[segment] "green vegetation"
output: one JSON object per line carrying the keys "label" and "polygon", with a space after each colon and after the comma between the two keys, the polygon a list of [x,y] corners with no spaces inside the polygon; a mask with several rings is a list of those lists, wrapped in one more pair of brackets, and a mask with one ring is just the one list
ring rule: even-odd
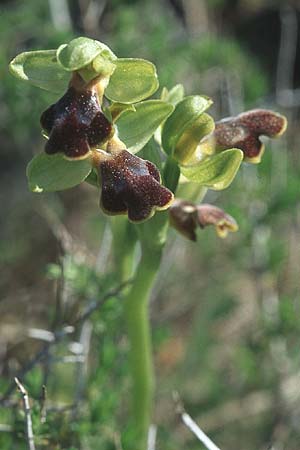
{"label": "green vegetation", "polygon": [[[75,324],[75,332],[67,332],[46,348],[42,359],[21,378],[31,398],[35,442],[38,449],[120,449],[121,433],[123,448],[129,448],[134,438],[128,418],[128,389],[130,381],[126,332],[123,313],[125,288],[118,291],[120,276],[111,257],[111,240],[106,217],[99,212],[92,188],[88,184],[60,194],[42,194],[42,202],[26,191],[25,164],[43,148],[38,126],[40,112],[58,97],[15,81],[7,72],[7,63],[19,52],[43,48],[55,48],[76,36],[86,34],[107,43],[118,56],[149,59],[156,65],[161,87],[183,83],[187,94],[205,94],[215,99],[210,115],[216,119],[271,102],[272,109],[280,110],[273,100],[271,77],[235,37],[222,33],[216,9],[228,2],[209,1],[211,27],[202,34],[184,27],[172,10],[161,2],[110,2],[100,19],[102,26],[81,31],[73,21],[74,30],[54,28],[48,3],[31,0],[26,3],[16,1],[4,8],[0,17],[1,41],[0,61],[1,134],[2,162],[1,193],[3,198],[2,235],[0,246],[1,281],[0,328],[0,397],[9,389],[14,377],[48,342],[33,338],[32,329],[36,328],[58,332],[66,324]],[[179,422],[172,396],[173,391],[178,391],[186,409],[221,449],[250,449],[275,447],[293,450],[299,445],[299,399],[297,391],[299,376],[299,251],[299,160],[297,152],[297,122],[290,116],[287,138],[274,143],[267,142],[265,155],[260,166],[245,165],[225,193],[210,192],[205,200],[220,205],[237,219],[240,231],[225,241],[218,240],[213,229],[199,230],[196,244],[172,232],[151,304],[151,314],[157,383],[155,421],[158,426],[157,447],[165,450],[198,449],[202,446]],[[10,403],[0,405],[0,449],[26,449],[25,420],[19,392],[14,387],[9,396]],[[75,322],[89,304],[115,289],[117,290],[78,327]],[[143,158],[156,150],[159,169],[160,153],[153,139],[142,151]],[[43,413],[42,384],[47,386],[45,423],[40,423]],[[125,135],[131,112],[127,111],[120,116]],[[81,342],[88,346],[88,356],[82,352]],[[117,247],[125,243],[120,238]]]}

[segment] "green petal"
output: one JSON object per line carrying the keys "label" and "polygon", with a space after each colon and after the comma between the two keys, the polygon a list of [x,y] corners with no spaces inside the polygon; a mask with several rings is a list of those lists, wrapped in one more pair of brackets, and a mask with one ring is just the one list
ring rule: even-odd
{"label": "green petal", "polygon": [[185,130],[178,141],[175,149],[174,156],[180,163],[185,164],[193,155],[199,143],[204,137],[208,135],[213,131],[215,126],[214,121],[211,116],[206,113],[202,113],[194,122],[187,126]]}
{"label": "green petal", "polygon": [[229,186],[233,180],[238,170],[243,159],[243,152],[238,149],[229,149],[206,159],[194,165],[181,167],[181,172],[188,180],[199,183],[204,186],[208,187],[215,190],[222,190]]}
{"label": "green petal", "polygon": [[56,54],[56,50],[41,50],[39,51],[25,52],[18,55],[12,60],[9,66],[10,72],[16,77],[22,80],[26,81],[35,86],[57,94],[61,94],[65,92],[71,75],[65,71],[57,61]]}
{"label": "green petal", "polygon": [[90,158],[78,161],[70,161],[65,159],[62,154],[52,155],[48,155],[45,153],[40,153],[31,160],[27,167],[27,176],[30,190],[39,193],[45,191],[52,192],[67,189],[82,183],[92,170]]}
{"label": "green petal", "polygon": [[178,141],[187,128],[193,124],[205,110],[211,106],[212,102],[209,98],[201,96],[190,96],[185,98],[180,102],[177,105],[174,112],[168,119],[164,125],[162,132],[162,144],[163,148],[168,155],[173,155]]}
{"label": "green petal", "polygon": [[68,44],[64,44],[60,46],[57,50],[57,58],[59,62],[65,70],[69,71],[73,71],[78,70],[86,66],[92,62],[97,56],[101,54],[105,58],[109,60],[115,59],[116,57],[110,49],[104,44],[98,41],[91,39],[83,37],[78,38],[74,39]]}
{"label": "green petal", "polygon": [[145,99],[145,98],[149,97],[157,90],[159,85],[155,66],[151,62],[141,59],[123,58],[125,59],[117,59],[114,63],[116,67],[111,77],[107,88],[105,91],[105,96],[112,101],[122,103],[135,103]]}
{"label": "green petal", "polygon": [[159,126],[172,112],[174,108],[171,104],[158,100],[148,100],[135,105],[136,111],[125,111],[116,122],[120,139],[126,144],[128,150],[132,153],[136,153],[144,147]]}

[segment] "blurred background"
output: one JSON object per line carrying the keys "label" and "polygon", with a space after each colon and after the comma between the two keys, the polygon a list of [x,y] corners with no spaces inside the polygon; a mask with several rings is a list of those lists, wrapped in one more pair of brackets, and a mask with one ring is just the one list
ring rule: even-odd
{"label": "blurred background", "polygon": [[194,450],[204,448],[180,422],[171,393],[177,391],[189,413],[222,450],[300,450],[300,309],[299,286],[300,249],[300,160],[298,151],[300,100],[300,2],[273,0],[48,0],[1,0],[0,5],[0,134],[1,150],[0,332],[0,449],[25,449],[24,417],[13,380],[16,375],[22,379],[30,395],[36,444],[40,449],[122,449],[119,435],[125,431],[128,394],[127,344],[119,295],[113,295],[99,308],[79,323],[75,322],[79,311],[118,286],[110,254],[111,237],[106,219],[98,208],[98,192],[88,184],[57,194],[33,194],[28,191],[25,172],[26,164],[43,146],[39,123],[39,115],[55,98],[49,94],[17,81],[8,74],[7,64],[17,54],[26,50],[55,48],[81,34],[107,43],[119,57],[139,57],[151,60],[157,66],[161,88],[183,83],[187,94],[204,94],[213,98],[214,104],[210,112],[216,120],[257,107],[271,108],[286,115],[289,121],[288,133],[277,141],[267,142],[265,155],[260,166],[244,165],[231,187],[220,193],[210,192],[205,200],[223,208],[237,219],[241,230],[225,240],[218,239],[213,229],[200,230],[197,245],[172,232],[151,304],[157,383],[155,422],[158,426],[156,448],[166,450]]}

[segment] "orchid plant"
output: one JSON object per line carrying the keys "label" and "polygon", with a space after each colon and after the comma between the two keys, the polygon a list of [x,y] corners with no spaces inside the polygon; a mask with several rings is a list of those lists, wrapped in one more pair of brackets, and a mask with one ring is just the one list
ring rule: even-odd
{"label": "orchid plant", "polygon": [[[146,450],[147,435],[152,415],[154,383],[148,305],[153,285],[158,272],[170,225],[191,241],[196,241],[198,228],[214,225],[220,237],[225,237],[229,231],[236,231],[238,226],[232,217],[216,206],[200,203],[208,189],[223,190],[231,184],[242,162],[259,163],[264,150],[259,136],[278,137],[285,131],[287,124],[285,117],[270,110],[253,110],[217,122],[206,112],[213,102],[210,98],[200,95],[185,96],[183,86],[179,84],[169,91],[164,87],[159,99],[149,99],[158,89],[159,85],[155,67],[151,62],[141,59],[119,58],[103,43],[81,36],[55,50],[44,50],[21,53],[9,64],[11,73],[23,81],[56,94],[59,99],[42,113],[40,122],[45,142],[44,150],[28,163],[27,174],[30,190],[35,193],[59,191],[87,182],[100,192],[100,206],[103,212],[111,216],[110,222],[113,235],[114,256],[120,282],[133,279],[125,294],[124,315],[126,319],[129,344],[129,355],[132,383],[132,415],[135,433],[135,450]],[[140,246],[140,261],[135,263],[136,246]]]}

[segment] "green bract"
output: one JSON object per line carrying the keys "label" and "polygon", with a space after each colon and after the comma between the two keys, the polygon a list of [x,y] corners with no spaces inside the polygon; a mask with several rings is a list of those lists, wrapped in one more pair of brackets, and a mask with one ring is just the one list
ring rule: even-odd
{"label": "green bract", "polygon": [[238,149],[230,149],[218,154],[210,157],[196,164],[189,166],[181,167],[182,174],[190,181],[196,182],[202,185],[215,190],[219,190],[227,188],[233,180],[238,170],[243,159],[243,152]]}
{"label": "green bract", "polygon": [[159,85],[155,66],[151,62],[141,59],[123,58],[125,59],[117,59],[114,63],[116,66],[115,70],[111,76],[107,89],[105,91],[105,96],[111,101],[123,103],[136,103],[150,96],[157,90]]}
{"label": "green bract", "polygon": [[176,147],[177,143],[186,129],[194,123],[204,111],[210,107],[213,101],[207,97],[201,96],[188,96],[178,103],[172,115],[168,119],[164,125],[162,132],[162,144],[163,148],[168,155],[173,155]]}
{"label": "green bract", "polygon": [[90,160],[86,159],[77,161],[70,161],[65,159],[62,154],[49,155],[42,153],[34,157],[27,166],[27,176],[30,190],[34,192],[41,192],[46,191],[50,192],[64,190],[75,186],[81,183],[90,173],[92,169]]}
{"label": "green bract", "polygon": [[116,122],[120,139],[126,144],[128,150],[132,153],[136,153],[145,146],[161,123],[171,114],[174,109],[173,105],[159,100],[148,100],[135,105],[134,104],[136,111],[125,111]]}
{"label": "green bract", "polygon": [[57,94],[61,94],[64,93],[67,87],[70,76],[61,66],[58,62],[56,56],[56,50],[39,50],[41,51],[24,52],[15,57],[11,62],[9,66],[10,72],[19,79],[26,81],[35,86]]}
{"label": "green bract", "polygon": [[60,46],[57,50],[57,59],[58,61],[66,71],[75,71],[81,69],[85,67],[89,64],[100,54],[105,60],[106,58],[109,62],[117,58],[109,48],[109,47],[102,43],[98,41],[83,37],[78,38],[74,39],[68,44],[64,44]]}

